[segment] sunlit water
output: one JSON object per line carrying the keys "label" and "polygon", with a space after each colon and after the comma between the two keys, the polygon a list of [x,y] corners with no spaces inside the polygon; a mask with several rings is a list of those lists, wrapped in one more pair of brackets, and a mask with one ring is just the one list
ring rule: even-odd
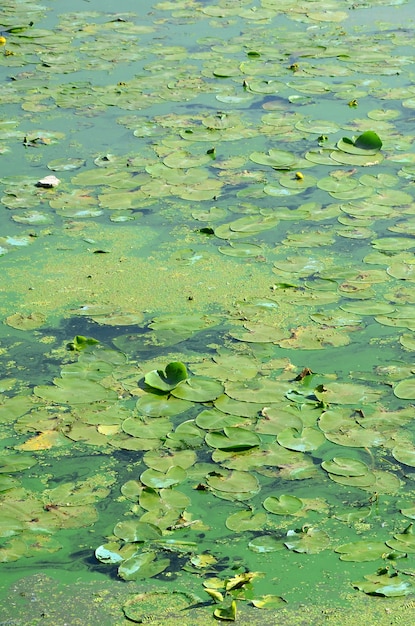
{"label": "sunlit water", "polygon": [[[284,604],[286,624],[300,603],[335,610],[368,593],[400,597],[413,594],[413,482],[414,314],[413,111],[415,107],[412,3],[291,3],[281,9],[275,3],[123,2],[116,6],[108,2],[57,2],[10,4],[3,9],[1,152],[2,366],[0,420],[3,449],[1,523],[4,598],[3,623],[30,624],[26,607],[10,608],[10,584],[39,572],[63,583],[130,581],[129,594],[145,588],[185,591],[202,603],[191,619],[210,624],[215,606],[203,589],[214,587],[226,597],[218,610],[229,611],[232,594],[224,582],[235,576],[261,571],[236,597],[241,619],[253,620],[246,603],[269,595]],[[48,190],[37,182],[54,174],[60,183]],[[165,367],[183,362],[182,381]],[[113,619],[123,623],[121,595]],[[35,603],[36,620],[44,609]]]}

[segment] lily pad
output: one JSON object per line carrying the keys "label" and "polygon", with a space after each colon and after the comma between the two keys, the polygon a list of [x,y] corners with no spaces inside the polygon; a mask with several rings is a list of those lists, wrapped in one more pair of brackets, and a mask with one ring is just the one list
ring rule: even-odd
{"label": "lily pad", "polygon": [[324,461],[321,465],[323,469],[332,474],[343,476],[364,476],[369,470],[368,466],[360,460],[354,458],[340,457],[335,457],[330,461]]}
{"label": "lily pad", "polygon": [[251,498],[259,492],[260,488],[258,481],[252,474],[242,471],[229,471],[222,474],[208,476],[207,482],[210,488],[214,490],[216,494],[227,499],[243,500]]}
{"label": "lily pad", "polygon": [[394,388],[393,391],[395,395],[399,398],[404,399],[415,399],[415,378],[411,378],[400,381]]}
{"label": "lily pad", "polygon": [[18,313],[12,315],[6,318],[5,323],[10,326],[17,329],[22,330],[30,330],[38,328],[44,325],[47,317],[43,314],[34,312],[27,315],[22,314]]}
{"label": "lily pad", "polygon": [[372,595],[386,597],[397,597],[409,595],[414,592],[414,586],[411,581],[395,573],[379,573],[365,576],[365,580],[354,582],[353,587],[360,590],[369,595]]}
{"label": "lily pad", "polygon": [[124,580],[136,580],[150,578],[159,574],[167,568],[170,564],[170,559],[156,559],[157,555],[156,552],[142,552],[135,555],[124,561],[118,568],[118,575]]}
{"label": "lily pad", "polygon": [[285,546],[282,540],[276,536],[269,534],[264,535],[260,535],[256,537],[249,542],[248,547],[254,552],[262,554],[271,552],[275,552],[285,550]]}
{"label": "lily pad", "polygon": [[330,539],[327,533],[320,529],[311,527],[304,530],[300,533],[296,532],[290,532],[288,537],[284,542],[285,546],[290,550],[301,553],[312,554],[316,554],[328,548],[330,544]]}
{"label": "lily pad", "polygon": [[143,523],[139,521],[132,520],[130,521],[123,521],[118,523],[115,527],[113,531],[116,537],[118,537],[127,543],[144,542],[150,540],[155,540],[160,538],[162,533],[156,526],[147,523]]}
{"label": "lily pad", "polygon": [[364,562],[369,561],[373,561],[384,557],[388,551],[387,547],[384,542],[376,541],[358,541],[341,545],[335,548],[335,552],[341,554],[340,559],[344,561]]}
{"label": "lily pad", "polygon": [[294,154],[288,151],[275,149],[271,149],[268,153],[258,152],[254,152],[250,154],[250,160],[258,164],[269,166],[278,170],[285,170],[290,169],[294,166],[298,159]]}
{"label": "lily pad", "polygon": [[301,431],[291,427],[282,430],[277,436],[277,440],[280,445],[291,450],[294,450],[302,452],[314,450],[318,449],[324,443],[326,439],[323,433],[319,429],[311,427],[304,427]]}
{"label": "lily pad", "polygon": [[180,382],[185,380],[188,376],[186,366],[180,362],[172,362],[167,365],[164,372],[161,370],[154,370],[146,374],[144,379],[147,385],[150,387],[164,391],[170,391],[176,387]]}
{"label": "lily pad", "polygon": [[6,474],[24,471],[24,470],[34,466],[38,461],[34,458],[20,453],[18,454],[14,454],[2,455],[0,462],[0,473],[6,473]]}
{"label": "lily pad", "polygon": [[247,511],[239,511],[230,515],[226,520],[226,527],[230,530],[240,533],[248,531],[255,531],[260,530],[267,524],[267,515],[264,513],[254,513],[249,510]]}
{"label": "lily pad", "polygon": [[171,394],[175,397],[194,402],[206,402],[215,400],[223,393],[224,389],[222,384],[210,378],[199,376],[192,376],[171,389]]}
{"label": "lily pad", "polygon": [[261,441],[259,435],[247,429],[236,427],[225,427],[223,433],[211,432],[207,434],[205,439],[207,444],[212,447],[222,450],[227,450],[237,452],[241,452],[260,445]]}
{"label": "lily pad", "polygon": [[275,514],[280,515],[292,515],[296,513],[302,509],[304,505],[302,500],[294,496],[288,495],[282,495],[278,497],[271,496],[266,498],[263,503],[264,508],[268,511]]}
{"label": "lily pad", "polygon": [[179,484],[185,480],[187,476],[187,474],[185,470],[179,466],[171,466],[165,473],[157,470],[151,469],[146,470],[140,475],[140,479],[143,484],[149,487],[156,488],[164,488]]}

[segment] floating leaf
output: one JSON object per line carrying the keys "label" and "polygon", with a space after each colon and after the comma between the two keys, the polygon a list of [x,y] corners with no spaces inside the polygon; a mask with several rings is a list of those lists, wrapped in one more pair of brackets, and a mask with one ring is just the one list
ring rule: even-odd
{"label": "floating leaf", "polygon": [[273,167],[274,169],[281,170],[290,169],[296,163],[297,159],[293,153],[283,150],[271,149],[268,153],[258,152],[254,152],[250,154],[250,160],[258,164]]}
{"label": "floating leaf", "polygon": [[130,521],[124,521],[120,522],[115,526],[114,531],[115,536],[128,543],[143,542],[150,540],[159,539],[162,533],[159,528],[151,524],[143,523],[139,521],[132,520]]}
{"label": "floating leaf", "polygon": [[393,390],[394,394],[399,398],[404,399],[415,399],[415,378],[412,378],[403,380],[396,385]]}
{"label": "floating leaf", "polygon": [[294,496],[288,495],[282,495],[278,497],[271,496],[266,498],[263,503],[264,508],[270,512],[279,515],[292,515],[296,513],[302,509],[304,505],[302,500]]}
{"label": "floating leaf", "polygon": [[249,510],[247,511],[239,511],[228,516],[225,523],[227,528],[235,532],[244,532],[252,530],[261,530],[267,522],[267,515],[264,513],[254,513]]}
{"label": "floating leaf", "polygon": [[249,542],[248,547],[254,552],[261,554],[271,552],[281,551],[285,549],[285,546],[282,540],[275,536],[267,534],[256,537]]}
{"label": "floating leaf", "polygon": [[34,312],[27,315],[17,313],[7,317],[5,321],[6,324],[14,328],[21,330],[30,330],[38,328],[44,325],[46,318],[42,313],[38,313]]}
{"label": "floating leaf", "polygon": [[224,433],[211,432],[206,435],[205,439],[207,444],[211,447],[229,451],[240,452],[247,450],[260,445],[261,441],[259,435],[247,429],[236,427],[224,427]]}
{"label": "floating leaf", "polygon": [[171,390],[171,394],[175,397],[194,402],[206,402],[215,400],[223,393],[224,389],[222,384],[210,378],[199,376],[192,376],[176,386]]}
{"label": "floating leaf", "polygon": [[382,142],[376,132],[372,131],[366,131],[355,139],[354,144],[356,147],[361,148],[367,150],[380,150],[382,146]]}
{"label": "floating leaf", "polygon": [[342,476],[364,476],[368,471],[368,466],[360,460],[352,458],[342,457],[335,457],[330,461],[324,461],[321,465],[327,472]]}
{"label": "floating leaf", "polygon": [[151,469],[146,470],[141,474],[140,479],[143,484],[149,487],[156,488],[164,488],[179,484],[185,480],[187,476],[186,470],[178,466],[171,466],[165,473],[157,470]]}
{"label": "floating leaf", "polygon": [[149,578],[156,576],[166,569],[170,563],[170,559],[156,559],[156,552],[144,552],[133,556],[123,562],[118,569],[118,575],[124,580],[135,580]]}
{"label": "floating leaf", "polygon": [[282,607],[287,602],[282,597],[268,594],[252,600],[252,605],[259,609],[277,609]]}
{"label": "floating leaf", "polygon": [[81,404],[95,402],[103,400],[117,400],[117,393],[110,389],[104,387],[98,383],[86,379],[66,377],[64,378],[54,378],[55,385],[41,385],[34,388],[35,395],[51,402],[59,404]]}
{"label": "floating leaf", "polygon": [[247,499],[253,497],[260,489],[257,479],[250,473],[242,471],[231,471],[218,476],[210,475],[207,480],[208,485],[222,496],[227,498],[239,500]]}
{"label": "floating leaf", "polygon": [[[150,417],[169,417],[181,414],[192,406],[190,402],[176,398],[173,396],[159,395],[148,393],[139,398],[136,404],[136,408],[139,413]],[[156,382],[158,385],[158,381],[156,378]]]}
{"label": "floating leaf", "polygon": [[213,613],[214,617],[222,621],[236,621],[237,609],[236,601],[234,599],[229,607],[223,607],[215,609]]}
{"label": "floating leaf", "polygon": [[378,559],[384,557],[387,552],[387,548],[384,542],[376,541],[358,541],[341,545],[335,548],[335,552],[341,554],[340,559],[344,561],[364,562],[369,561],[373,561]]}
{"label": "floating leaf", "polygon": [[287,548],[296,552],[310,554],[316,554],[328,548],[330,543],[330,539],[326,532],[316,528],[311,527],[300,533],[290,533],[289,539],[285,540],[284,543]]}
{"label": "floating leaf", "polygon": [[386,597],[396,597],[410,595],[414,590],[414,586],[410,580],[401,577],[399,574],[388,572],[365,576],[365,580],[354,582],[353,587],[360,590],[369,595],[374,595]]}
{"label": "floating leaf", "polygon": [[186,366],[180,362],[172,362],[167,365],[164,372],[161,370],[154,370],[146,374],[144,379],[147,385],[156,389],[159,389],[163,391],[170,391],[176,387],[179,383],[188,377]]}
{"label": "floating leaf", "polygon": [[37,463],[36,459],[30,456],[24,455],[20,453],[18,454],[13,454],[5,455],[3,454],[0,460],[0,473],[11,473],[23,471],[33,466]]}
{"label": "floating leaf", "polygon": [[323,433],[316,428],[310,427],[304,427],[301,431],[291,427],[282,430],[277,436],[277,440],[279,444],[286,448],[303,452],[318,449],[325,441],[325,437]]}
{"label": "floating leaf", "polygon": [[95,551],[95,556],[100,562],[112,564],[118,564],[124,561],[124,557],[118,552],[119,545],[114,542],[113,543],[102,545],[98,547]]}
{"label": "floating leaf", "polygon": [[415,448],[412,444],[406,443],[408,444],[395,446],[392,450],[392,454],[395,459],[400,462],[411,467],[415,467]]}

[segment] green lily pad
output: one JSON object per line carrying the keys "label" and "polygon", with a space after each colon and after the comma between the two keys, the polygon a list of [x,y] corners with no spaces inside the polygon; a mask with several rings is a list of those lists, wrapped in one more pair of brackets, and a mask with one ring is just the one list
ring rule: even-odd
{"label": "green lily pad", "polygon": [[236,427],[225,427],[223,433],[213,432],[208,432],[205,438],[207,444],[212,447],[217,449],[238,452],[248,450],[261,444],[261,438],[255,433],[247,429]]}
{"label": "green lily pad", "polygon": [[364,476],[369,470],[368,466],[360,460],[353,458],[339,457],[335,457],[330,461],[323,461],[321,465],[323,469],[332,474],[343,476]]}
{"label": "green lily pad", "polygon": [[[356,487],[369,490],[374,491],[374,486],[376,482],[376,477],[374,473],[369,471],[365,474],[360,476],[345,476],[337,474],[328,474],[329,478],[334,482],[342,485],[352,487]],[[357,445],[355,441],[353,440],[353,445]],[[352,445],[352,443],[346,442],[350,445]]]}
{"label": "green lily pad", "polygon": [[282,430],[277,436],[277,440],[280,445],[291,450],[294,450],[302,452],[314,450],[318,449],[324,443],[326,439],[323,433],[319,429],[312,427],[305,427],[301,430],[291,427]]}
{"label": "green lily pad", "polygon": [[187,476],[187,474],[185,470],[179,466],[172,466],[165,472],[152,469],[147,469],[140,475],[140,479],[143,484],[149,487],[156,488],[164,488],[179,484],[185,480]]}
{"label": "green lily pad", "polygon": [[401,381],[394,387],[393,391],[395,395],[399,398],[404,399],[415,399],[415,378],[406,379]]}
{"label": "green lily pad", "polygon": [[272,149],[268,153],[258,152],[251,153],[249,157],[251,161],[261,165],[266,165],[278,170],[282,170],[291,169],[295,164],[297,160],[296,156],[292,153],[284,150]]}
{"label": "green lily pad", "polygon": [[252,600],[252,605],[259,609],[271,609],[275,610],[280,608],[286,604],[286,600],[279,596],[268,594]]}
{"label": "green lily pad", "polygon": [[259,245],[250,243],[235,242],[231,242],[229,246],[219,246],[218,249],[221,254],[232,257],[239,258],[246,258],[257,257],[261,255],[263,251],[263,247]]}
{"label": "green lily pad", "polygon": [[280,515],[292,515],[296,513],[302,509],[304,505],[302,500],[294,496],[288,495],[282,495],[278,497],[271,496],[266,498],[263,503],[264,508],[268,511],[275,514]]}
{"label": "green lily pad", "polygon": [[21,453],[15,454],[2,455],[0,462],[0,473],[5,473],[7,474],[12,473],[19,472],[34,466],[38,461],[34,458]]}
{"label": "green lily pad", "polygon": [[404,445],[403,444],[396,446],[392,449],[392,454],[395,459],[400,462],[411,467],[415,467],[415,447],[408,443]]}
{"label": "green lily pad", "polygon": [[289,549],[299,553],[316,554],[328,548],[330,544],[330,539],[327,533],[321,529],[310,527],[300,533],[296,532],[289,532],[289,538],[284,541],[285,546]]}
{"label": "green lily pad", "polygon": [[157,554],[154,552],[144,552],[135,555],[124,561],[118,568],[118,575],[124,580],[136,580],[150,578],[159,574],[167,568],[170,564],[170,559],[157,559]]}
{"label": "green lily pad", "polygon": [[411,581],[395,573],[382,573],[365,576],[365,580],[354,582],[353,587],[369,595],[372,595],[386,597],[398,597],[412,594],[415,588]]}
{"label": "green lily pad", "polygon": [[218,475],[212,475],[208,476],[207,481],[208,485],[219,495],[227,499],[243,500],[251,498],[259,492],[260,488],[258,481],[252,474],[244,471],[238,471],[234,470]]}
{"label": "green lily pad", "polygon": [[105,400],[116,400],[118,396],[116,392],[103,386],[96,382],[85,379],[67,377],[63,378],[54,378],[54,386],[50,385],[41,385],[34,388],[35,395],[45,400],[59,404],[79,404],[95,402]]}
{"label": "green lily pad", "polygon": [[195,422],[197,426],[205,430],[220,430],[225,427],[230,426],[235,426],[240,424],[241,420],[240,416],[229,415],[216,409],[206,409],[197,415]]}
{"label": "green lily pad", "polygon": [[160,529],[153,525],[134,520],[133,520],[119,522],[114,528],[114,533],[116,537],[118,537],[127,543],[143,542],[160,538],[162,533],[161,533]]}
{"label": "green lily pad", "polygon": [[378,390],[361,384],[345,383],[334,383],[336,382],[319,387],[317,387],[314,392],[318,399],[329,404],[354,404],[375,402],[382,394],[382,392]]}
{"label": "green lily pad", "polygon": [[27,315],[17,313],[7,317],[4,321],[7,325],[20,330],[30,330],[38,328],[45,324],[46,318],[42,313],[38,313],[34,312]]}
{"label": "green lily pad", "polygon": [[134,417],[130,417],[122,422],[122,430],[133,437],[137,437],[143,439],[162,439],[173,429],[173,425],[167,418],[153,418],[150,420],[145,420]]}
{"label": "green lily pad", "polygon": [[118,564],[124,561],[124,557],[120,554],[119,549],[119,544],[114,542],[105,544],[98,547],[95,551],[95,556],[99,561],[103,563],[114,564]]}
{"label": "green lily pad", "polygon": [[[284,398],[285,394],[292,387],[289,383],[285,381],[274,380],[266,378],[260,378],[241,382],[235,381],[227,381],[225,384],[225,394],[234,400],[255,403],[268,403],[279,402]],[[234,414],[238,414],[236,411]]]}
{"label": "green lily pad", "polygon": [[239,511],[228,516],[225,523],[228,529],[239,533],[249,531],[255,531],[260,530],[267,524],[267,515],[264,513],[254,513],[249,510],[247,511]]}
{"label": "green lily pad", "polygon": [[415,519],[415,506],[412,506],[412,507],[405,508],[407,507],[401,509],[401,513],[405,516],[410,518],[411,519]]}
{"label": "green lily pad", "polygon": [[172,362],[167,365],[164,372],[161,370],[154,370],[146,374],[144,378],[146,384],[150,387],[164,391],[170,391],[176,387],[180,382],[186,380],[188,376],[186,366],[180,362]]}
{"label": "green lily pad", "polygon": [[68,171],[78,169],[85,165],[85,160],[81,158],[59,158],[48,162],[47,166],[49,170],[56,171]]}
{"label": "green lily pad", "polygon": [[223,385],[217,381],[206,377],[198,376],[192,376],[171,389],[171,394],[175,397],[194,402],[206,402],[215,400],[223,393],[224,389]]}
{"label": "green lily pad", "polygon": [[136,404],[136,408],[139,413],[150,417],[171,417],[182,413],[192,407],[192,403],[172,396],[160,395],[149,393],[147,393],[140,397]]}
{"label": "green lily pad", "polygon": [[167,454],[162,454],[158,451],[155,452],[151,451],[146,453],[143,458],[143,462],[149,467],[165,473],[171,466],[178,466],[186,470],[187,469],[194,465],[197,459],[196,454],[193,450],[179,450],[177,451],[171,451]]}
{"label": "green lily pad", "polygon": [[2,397],[2,402],[0,405],[0,423],[12,423],[20,417],[24,415],[34,408],[33,400],[30,396],[19,395],[7,398]]}
{"label": "green lily pad", "polygon": [[285,550],[285,546],[282,540],[273,535],[267,534],[265,535],[261,535],[256,537],[249,542],[248,547],[254,552],[262,554],[271,552],[275,552]]}
{"label": "green lily pad", "polygon": [[380,150],[382,146],[382,142],[380,138],[375,131],[366,131],[354,140],[354,144],[357,148],[361,148],[367,150]]}
{"label": "green lily pad", "polygon": [[388,551],[385,543],[378,541],[356,541],[338,546],[334,551],[340,554],[340,559],[344,561],[363,562],[376,560],[384,557],[384,556]]}

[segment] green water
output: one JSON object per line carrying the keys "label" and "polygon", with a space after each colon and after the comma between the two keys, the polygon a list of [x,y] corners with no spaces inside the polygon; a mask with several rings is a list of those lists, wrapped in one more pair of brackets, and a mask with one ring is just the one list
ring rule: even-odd
{"label": "green water", "polygon": [[[0,350],[0,559],[2,566],[0,624],[160,624],[210,624],[230,616],[240,623],[287,624],[412,623],[414,586],[413,541],[415,444],[413,423],[415,326],[414,289],[414,89],[413,1],[335,2],[197,2],[71,2],[5,2],[0,12],[0,72],[2,79],[0,130],[1,253]],[[38,182],[51,175],[59,178],[49,188]]]}

